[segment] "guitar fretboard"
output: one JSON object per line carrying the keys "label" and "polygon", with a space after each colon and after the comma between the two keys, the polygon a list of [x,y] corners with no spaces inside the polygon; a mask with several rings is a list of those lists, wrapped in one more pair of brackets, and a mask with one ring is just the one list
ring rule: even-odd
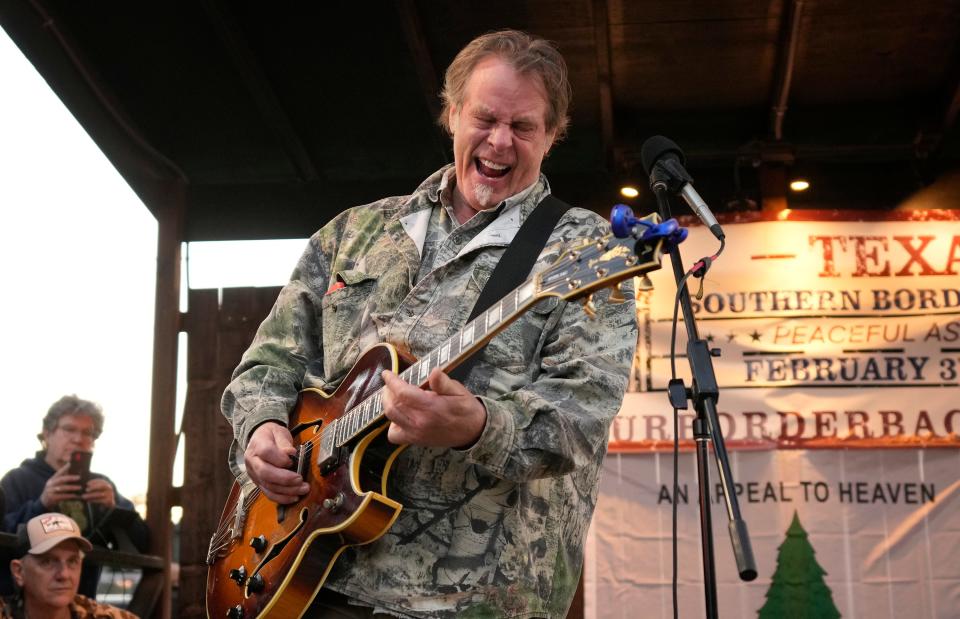
{"label": "guitar fretboard", "polygon": [[[447,340],[399,374],[400,378],[410,384],[423,387],[434,367],[448,372],[461,363],[472,353],[523,313],[534,300],[534,281],[529,279],[511,293],[480,314]],[[321,453],[329,453],[335,448],[342,447],[362,433],[373,424],[381,420],[383,413],[383,387],[356,405],[326,427],[321,442]]]}

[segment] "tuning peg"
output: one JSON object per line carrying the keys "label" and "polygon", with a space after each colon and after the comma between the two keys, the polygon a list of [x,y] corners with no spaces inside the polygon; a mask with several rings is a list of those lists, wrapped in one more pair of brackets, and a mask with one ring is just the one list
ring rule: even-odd
{"label": "tuning peg", "polygon": [[586,296],[582,301],[584,311],[590,319],[596,319],[596,308],[593,302],[593,294]]}
{"label": "tuning peg", "polygon": [[635,278],[636,283],[635,287],[637,291],[641,291],[651,290],[655,287],[648,275],[644,274]]}
{"label": "tuning peg", "polygon": [[608,298],[608,303],[614,304],[618,304],[622,303],[626,301],[621,289],[621,282],[618,282],[610,287],[611,291]]}

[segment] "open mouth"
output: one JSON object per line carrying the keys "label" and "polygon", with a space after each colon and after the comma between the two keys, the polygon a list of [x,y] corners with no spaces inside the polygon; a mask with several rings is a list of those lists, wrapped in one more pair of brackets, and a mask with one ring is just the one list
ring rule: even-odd
{"label": "open mouth", "polygon": [[500,178],[506,175],[512,168],[504,164],[497,163],[487,159],[475,158],[475,165],[478,172],[483,176],[489,178]]}

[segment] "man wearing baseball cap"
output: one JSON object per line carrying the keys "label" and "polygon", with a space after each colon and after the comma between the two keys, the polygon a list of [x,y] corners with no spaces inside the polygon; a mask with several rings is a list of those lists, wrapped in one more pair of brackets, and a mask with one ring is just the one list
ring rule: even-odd
{"label": "man wearing baseball cap", "polygon": [[59,513],[46,513],[31,518],[25,527],[29,549],[22,557],[11,561],[10,570],[19,591],[11,598],[0,600],[0,619],[136,619],[136,615],[109,605],[102,604],[77,593],[84,552],[92,550],[92,546],[82,535],[77,523],[69,517]]}

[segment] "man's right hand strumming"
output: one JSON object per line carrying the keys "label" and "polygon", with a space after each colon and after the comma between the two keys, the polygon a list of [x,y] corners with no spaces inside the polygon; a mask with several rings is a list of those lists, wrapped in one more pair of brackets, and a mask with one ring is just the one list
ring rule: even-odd
{"label": "man's right hand strumming", "polygon": [[298,473],[291,469],[291,462],[298,452],[293,444],[292,436],[287,428],[279,423],[267,422],[256,428],[251,436],[244,454],[244,459],[247,473],[268,498],[280,504],[291,504],[309,492],[309,486]]}

